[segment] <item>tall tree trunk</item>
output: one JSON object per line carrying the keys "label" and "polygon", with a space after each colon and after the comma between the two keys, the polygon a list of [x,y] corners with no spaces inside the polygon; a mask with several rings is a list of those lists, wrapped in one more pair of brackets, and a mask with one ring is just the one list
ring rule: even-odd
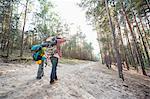
{"label": "tall tree trunk", "polygon": [[[102,47],[101,49],[102,46],[98,46],[100,47],[100,55],[102,64],[104,64],[104,59],[102,51]],[[100,45],[100,44],[99,43],[99,45]]]}
{"label": "tall tree trunk", "polygon": [[100,47],[100,51],[101,63],[104,64],[104,61],[102,53],[102,49]]}
{"label": "tall tree trunk", "polygon": [[139,17],[142,28],[143,31],[145,36],[146,42],[148,45],[148,46],[150,50],[150,45],[148,41],[148,37],[146,32],[144,28],[144,25],[143,25],[141,16],[139,14]]}
{"label": "tall tree trunk", "polygon": [[97,30],[97,35],[98,39],[97,39],[99,46],[100,51],[101,63],[104,64],[103,54],[102,56],[103,53],[102,52],[103,47],[101,45],[100,38],[101,40],[100,36],[101,37],[99,32]]}
{"label": "tall tree trunk", "polygon": [[128,35],[127,25],[125,19],[124,20],[124,29],[125,35],[127,39],[127,47],[129,54],[129,56],[128,57],[131,62],[131,64],[134,68],[135,66],[135,68],[138,72],[138,65],[137,67],[138,62],[138,58],[134,56],[134,50],[133,50],[131,42]]}
{"label": "tall tree trunk", "polygon": [[132,55],[128,57],[131,59],[132,64],[131,64],[134,68],[135,66],[135,68],[138,72],[138,66],[136,65],[140,62],[138,62],[138,58],[136,56],[137,54],[134,55],[134,51],[130,42],[128,34],[125,36],[127,37],[129,50],[130,53],[128,54]]}
{"label": "tall tree trunk", "polygon": [[121,48],[123,55],[123,62],[124,60],[126,64],[123,64],[127,66],[127,70],[129,70],[129,64],[128,66],[127,56],[125,55],[127,55],[126,51],[123,46],[124,46],[123,42],[123,38],[122,38],[120,26],[118,20],[117,16],[116,15],[116,20],[117,24],[118,32],[121,43]]}
{"label": "tall tree trunk", "polygon": [[139,59],[140,65],[141,66],[143,75],[147,75],[145,69],[144,65],[141,54],[139,53],[138,46],[136,40],[136,38],[131,27],[130,21],[129,20],[127,14],[123,5],[123,2],[121,2],[122,9],[128,24],[131,34],[133,38],[134,44],[134,48],[135,46],[136,52],[137,54]]}
{"label": "tall tree trunk", "polygon": [[11,22],[13,11],[12,13],[13,9],[13,5],[11,4],[12,2],[10,0],[9,9],[9,27],[8,34],[8,38],[7,51],[7,57],[9,57],[9,54],[11,46],[10,43],[11,45],[10,39],[11,27]]}
{"label": "tall tree trunk", "polygon": [[5,50],[7,37],[5,36],[7,36],[6,32],[7,34],[6,29],[6,22],[7,24],[6,19],[6,12],[7,14],[6,8],[6,4],[4,2],[6,1],[3,0],[2,3],[3,1],[2,5],[4,5],[3,8],[3,13],[2,11],[3,16],[2,25],[2,42],[1,40],[2,46],[2,53],[3,51],[2,55],[6,54],[5,53]]}
{"label": "tall tree trunk", "polygon": [[26,0],[25,10],[25,14],[23,27],[21,40],[21,44],[20,53],[20,57],[24,56],[23,55],[23,51],[24,43],[24,32],[26,21],[27,11],[28,5],[28,1],[30,0]]}
{"label": "tall tree trunk", "polygon": [[148,61],[149,67],[150,65],[150,59],[146,45],[143,37],[139,27],[137,22],[135,14],[133,13],[135,24],[136,22],[136,26],[138,30],[140,37],[141,37],[144,48]]}
{"label": "tall tree trunk", "polygon": [[2,24],[3,22],[3,28],[2,26],[3,30],[2,28],[3,32],[2,45],[3,46],[2,49],[5,54],[5,50],[6,52],[6,57],[10,56],[9,55],[8,51],[9,53],[9,47],[10,39],[9,41],[10,37],[10,26],[11,12],[11,8],[10,4],[11,6],[11,1],[9,2],[10,1],[6,1],[5,4],[3,0],[3,6],[4,4],[3,9],[3,19]]}
{"label": "tall tree trunk", "polygon": [[112,55],[112,64],[113,62],[116,63],[116,59],[114,54],[113,45],[111,41],[110,46],[110,47]]}
{"label": "tall tree trunk", "polygon": [[[2,21],[2,31],[1,42],[1,46],[2,52],[4,52],[4,22],[5,12],[4,14],[5,10],[4,12],[5,7],[3,6],[2,16],[3,14]],[[2,1],[2,6],[3,4],[4,6],[4,1]],[[1,54],[3,55],[3,53]]]}
{"label": "tall tree trunk", "polygon": [[116,41],[115,28],[113,26],[112,21],[109,10],[108,5],[108,4],[107,0],[105,0],[105,5],[107,12],[108,16],[111,29],[113,39],[113,43],[116,55],[117,65],[118,67],[119,77],[122,78],[123,82],[124,80],[122,69],[122,66],[120,54],[118,50],[116,45],[117,45]]}

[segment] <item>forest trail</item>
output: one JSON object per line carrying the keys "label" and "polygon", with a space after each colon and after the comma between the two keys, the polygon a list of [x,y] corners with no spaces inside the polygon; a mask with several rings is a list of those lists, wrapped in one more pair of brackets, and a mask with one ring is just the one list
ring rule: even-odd
{"label": "forest trail", "polygon": [[86,63],[78,64],[74,65],[66,64],[59,64],[58,69],[58,75],[59,79],[55,84],[51,85],[49,83],[49,73],[51,69],[51,67],[49,66],[45,67],[45,73],[44,77],[40,80],[36,80],[35,78],[36,78],[37,67],[36,65],[32,63],[31,65],[27,64],[18,64],[0,63],[0,99],[150,99],[150,79],[145,77],[142,77],[142,75],[138,75],[138,79],[135,74],[131,74],[125,73],[125,79],[124,83],[121,79],[118,78],[118,73],[114,70],[109,70],[103,65],[97,62],[88,62]]}

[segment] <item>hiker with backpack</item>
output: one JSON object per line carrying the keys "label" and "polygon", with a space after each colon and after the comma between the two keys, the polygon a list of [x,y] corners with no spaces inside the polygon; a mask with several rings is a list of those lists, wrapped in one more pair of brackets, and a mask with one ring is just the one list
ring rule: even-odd
{"label": "hiker with backpack", "polygon": [[44,69],[43,71],[44,67],[44,61],[46,60],[45,53],[45,48],[41,45],[35,45],[33,46],[32,46],[31,50],[33,53],[33,55],[32,55],[34,62],[35,60],[38,65],[39,65],[36,79],[41,79],[44,75]]}
{"label": "hiker with backpack", "polygon": [[59,58],[63,57],[62,56],[61,49],[60,51],[60,46],[63,42],[67,41],[65,39],[58,36],[56,36],[52,38],[52,41],[56,43],[51,45],[53,46],[48,49],[50,56],[50,58],[52,66],[50,77],[50,84],[53,84],[55,80],[58,80],[57,75],[57,67]]}

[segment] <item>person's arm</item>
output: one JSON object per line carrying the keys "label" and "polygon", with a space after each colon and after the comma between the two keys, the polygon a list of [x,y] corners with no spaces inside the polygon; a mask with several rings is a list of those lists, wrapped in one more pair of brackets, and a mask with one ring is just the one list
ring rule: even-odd
{"label": "person's arm", "polygon": [[57,39],[57,45],[59,45],[65,42],[66,40],[63,38],[59,39]]}

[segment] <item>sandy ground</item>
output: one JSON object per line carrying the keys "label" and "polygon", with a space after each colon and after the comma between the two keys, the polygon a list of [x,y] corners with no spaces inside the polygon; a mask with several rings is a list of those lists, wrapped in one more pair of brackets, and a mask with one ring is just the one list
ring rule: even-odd
{"label": "sandy ground", "polygon": [[88,63],[83,63],[79,65],[59,64],[58,69],[58,79],[59,79],[55,84],[51,85],[49,83],[49,74],[51,69],[50,65],[45,68],[45,73],[44,77],[40,80],[36,80],[37,64],[36,66],[33,62],[31,65],[23,64],[18,64],[0,63],[0,99],[150,99],[150,78],[139,75],[127,73],[125,73],[125,79],[124,83],[121,79],[118,78],[118,73],[114,70],[108,70],[105,66],[95,62],[86,62]]}

